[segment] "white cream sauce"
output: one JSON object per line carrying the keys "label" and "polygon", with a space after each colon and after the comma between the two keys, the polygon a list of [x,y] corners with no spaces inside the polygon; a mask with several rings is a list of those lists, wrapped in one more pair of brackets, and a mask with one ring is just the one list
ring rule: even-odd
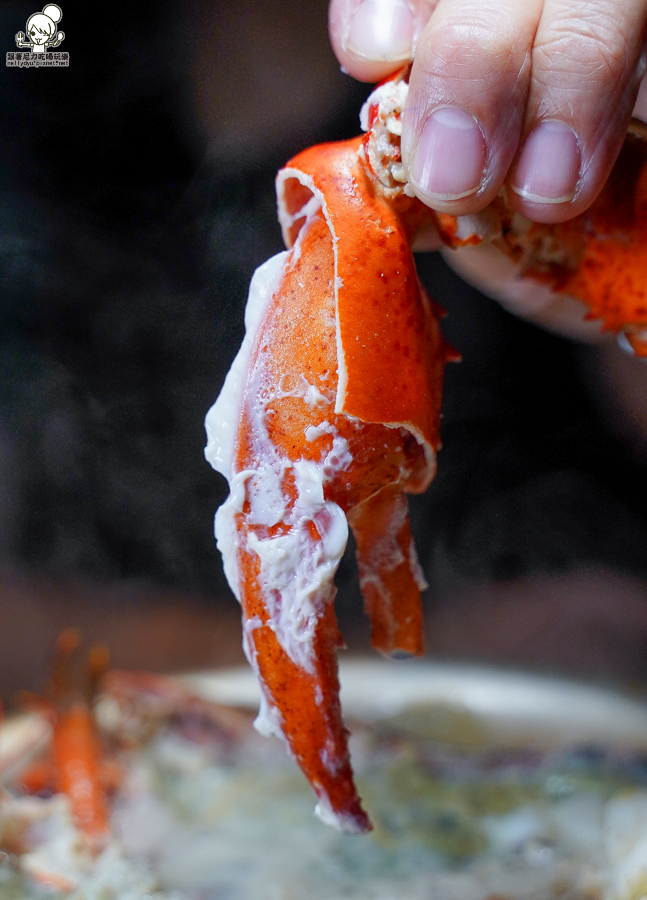
{"label": "white cream sauce", "polygon": [[[285,519],[290,531],[275,537],[260,540],[252,531],[249,535],[248,547],[257,554],[260,560],[260,582],[263,587],[271,625],[282,647],[294,662],[307,671],[312,671],[312,643],[317,622],[321,614],[323,605],[332,599],[333,578],[346,546],[348,529],[345,515],[338,505],[324,500],[323,490],[324,476],[321,465],[305,460],[294,463],[294,473],[298,496],[293,508]],[[313,521],[321,539],[316,542],[309,531]]]}
{"label": "white cream sauce", "polygon": [[[25,796],[12,797],[8,792],[0,800],[0,836],[18,835],[26,850],[18,856],[18,868],[33,884],[33,892],[27,887],[22,896],[44,898],[49,896],[59,898],[63,894],[73,900],[92,898],[103,900],[179,900],[178,896],[160,893],[157,879],[146,859],[130,859],[120,839],[114,836],[99,853],[95,854],[74,824],[67,796],[60,793],[48,798]],[[0,895],[3,881],[2,858],[7,853],[0,853]]]}
{"label": "white cream sauce", "polygon": [[326,797],[321,797],[315,807],[314,813],[323,823],[334,828],[338,831],[348,833],[362,833],[358,830],[356,821],[352,816],[348,815],[339,814],[334,811]]}
{"label": "white cream sauce", "polygon": [[[316,386],[309,383],[302,373],[296,379],[292,387],[287,386],[290,381],[290,376],[286,375],[282,376],[279,382],[278,390],[268,393],[268,399],[282,399],[288,397],[294,397],[303,399],[306,404],[312,407],[321,408],[328,406],[334,402],[336,394],[332,391],[323,391]],[[301,247],[299,241],[295,246],[295,250]]]}
{"label": "white cream sauce", "polygon": [[245,484],[247,480],[255,474],[254,470],[245,470],[231,477],[230,484],[230,492],[228,498],[218,509],[215,516],[215,535],[218,548],[222,556],[224,571],[230,587],[236,598],[240,603],[239,574],[237,564],[237,552],[238,544],[237,540],[235,516],[243,510],[246,495]]}
{"label": "white cream sauce", "polygon": [[272,297],[279,284],[289,252],[283,251],[268,260],[256,270],[251,281],[245,313],[245,338],[226,378],[224,385],[218,398],[207,414],[205,421],[207,435],[206,460],[217,470],[231,481],[234,442],[241,413],[246,380],[249,369],[254,342]]}
{"label": "white cream sauce", "polygon": [[274,706],[266,695],[264,683],[259,670],[256,647],[253,638],[253,633],[258,627],[262,627],[263,623],[259,616],[255,616],[243,622],[243,650],[250,666],[257,678],[260,687],[259,708],[254,724],[255,729],[265,737],[278,737],[284,744],[288,754],[292,756],[291,749],[283,733],[283,719],[279,710]]}
{"label": "white cream sauce", "polygon": [[[253,352],[269,303],[280,282],[283,271],[299,256],[307,224],[302,230],[290,254],[279,254],[259,269],[252,280],[246,312],[246,336],[219,397],[206,419],[208,443],[205,453],[210,463],[230,480],[230,496],[216,513],[215,531],[230,586],[240,601],[240,586],[236,560],[240,544],[235,518],[249,502],[246,523],[249,527],[246,550],[256,554],[260,562],[259,578],[268,612],[268,623],[288,657],[306,671],[313,671],[313,641],[315,629],[324,608],[334,597],[334,575],[346,547],[348,528],[345,515],[337,504],[324,500],[324,484],[338,472],[347,469],[352,461],[347,443],[327,420],[307,430],[309,441],[328,433],[334,438],[331,449],[319,462],[303,459],[294,462],[280,455],[267,433],[267,415],[273,401],[286,397],[299,397],[312,408],[330,407],[336,398],[333,392],[309,383],[302,373],[285,373],[277,387],[267,383],[263,364],[252,366]],[[251,427],[253,456],[259,461],[258,468],[234,472],[234,443],[244,407]],[[275,734],[280,731],[280,722],[266,700],[258,721],[258,729]],[[260,623],[247,622],[244,644],[251,666],[257,670],[251,633]],[[298,493],[293,504],[283,488],[286,479],[292,479]],[[262,532],[282,522],[285,528],[281,534],[263,537]],[[305,211],[314,215],[321,207],[311,198]],[[312,537],[313,524],[320,539]]]}

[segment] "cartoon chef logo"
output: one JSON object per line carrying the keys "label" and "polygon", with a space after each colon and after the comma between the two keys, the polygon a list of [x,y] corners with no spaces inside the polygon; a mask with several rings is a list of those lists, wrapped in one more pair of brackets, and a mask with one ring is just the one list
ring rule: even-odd
{"label": "cartoon chef logo", "polygon": [[62,17],[62,10],[57,4],[47,4],[41,12],[32,14],[26,22],[26,34],[22,32],[16,33],[16,45],[20,48],[30,48],[32,53],[41,53],[59,46],[65,37],[65,33],[56,29]]}

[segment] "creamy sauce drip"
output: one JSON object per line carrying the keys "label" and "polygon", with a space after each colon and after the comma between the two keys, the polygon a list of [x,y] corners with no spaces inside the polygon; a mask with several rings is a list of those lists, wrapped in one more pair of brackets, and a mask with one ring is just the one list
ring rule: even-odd
{"label": "creamy sauce drip", "polygon": [[289,252],[285,250],[271,258],[257,269],[251,281],[245,313],[245,338],[228,374],[219,396],[207,414],[205,421],[207,435],[206,460],[217,470],[231,481],[234,442],[242,411],[243,396],[254,343],[272,297],[279,284]]}
{"label": "creamy sauce drip", "polygon": [[358,828],[355,820],[352,816],[348,815],[339,814],[334,811],[327,798],[321,796],[315,807],[314,813],[323,823],[341,832],[348,833],[358,833]]}
{"label": "creamy sauce drip", "polygon": [[[328,433],[333,439],[331,448],[320,461],[301,459],[294,462],[280,455],[270,438],[266,421],[272,402],[288,397],[300,398],[312,408],[321,409],[334,404],[335,392],[310,383],[303,375],[282,377],[277,387],[267,386],[262,365],[252,368],[254,349],[273,294],[277,289],[286,266],[293,266],[300,255],[304,226],[290,254],[279,254],[259,269],[252,280],[246,313],[246,336],[217,401],[207,417],[207,460],[230,480],[230,495],[216,513],[216,536],[230,586],[240,601],[239,573],[236,560],[240,546],[235,517],[245,509],[248,534],[245,550],[254,553],[260,561],[259,579],[268,612],[268,623],[287,655],[304,670],[313,672],[313,637],[325,603],[331,602],[334,594],[333,578],[347,543],[348,527],[344,511],[335,503],[324,500],[326,482],[349,467],[352,461],[347,442],[328,421],[309,428],[306,436],[309,441]],[[250,423],[253,456],[262,463],[256,468],[234,473],[234,437],[244,411]],[[274,734],[281,733],[276,711],[265,697],[258,719],[259,730]],[[250,664],[258,672],[253,647],[252,633],[261,621],[246,624],[244,644]],[[285,531],[277,535],[263,536],[263,532],[282,522]],[[321,208],[311,197],[303,211],[313,215]],[[293,482],[297,497],[291,501],[284,485]]]}

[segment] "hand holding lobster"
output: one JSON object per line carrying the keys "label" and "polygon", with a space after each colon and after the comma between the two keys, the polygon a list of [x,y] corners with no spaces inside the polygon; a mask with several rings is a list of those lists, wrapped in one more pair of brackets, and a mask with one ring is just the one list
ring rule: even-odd
{"label": "hand holding lobster", "polygon": [[[402,147],[404,169],[419,199],[436,210],[461,217],[482,210],[505,184],[510,208],[534,222],[553,223],[565,222],[588,208],[605,184],[622,144],[631,114],[647,121],[647,84],[638,91],[645,68],[646,0],[613,0],[584,4],[569,0],[503,0],[330,0],[330,33],[333,47],[344,70],[360,80],[378,81],[415,57],[410,79],[411,88],[403,120]],[[535,283],[531,288],[517,277],[519,270],[486,245],[473,252],[445,253],[448,263],[478,288],[503,303],[509,310],[569,336],[591,341],[599,340],[599,325],[583,322],[579,306]]]}
{"label": "hand holding lobster", "polygon": [[434,210],[463,216],[480,210],[493,200],[504,183],[508,185],[511,208],[535,222],[562,222],[583,212],[593,202],[609,174],[624,139],[645,66],[644,56],[647,7],[645,0],[605,0],[584,4],[571,0],[417,0],[332,0],[330,8],[331,41],[342,65],[353,77],[376,82],[413,60],[408,101],[403,120],[402,148],[404,167],[417,196]]}

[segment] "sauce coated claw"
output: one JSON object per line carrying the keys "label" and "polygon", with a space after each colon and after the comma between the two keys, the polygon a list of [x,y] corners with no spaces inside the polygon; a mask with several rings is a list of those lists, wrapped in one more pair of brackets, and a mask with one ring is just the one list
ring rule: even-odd
{"label": "sauce coated claw", "polygon": [[230,480],[230,496],[216,516],[216,532],[229,581],[243,608],[245,651],[262,684],[263,704],[256,723],[260,731],[282,737],[318,795],[317,814],[327,823],[349,832],[365,832],[371,828],[354,786],[339,700],[336,651],[342,644],[334,615],[334,576],[345,548],[349,522],[355,533],[363,593],[375,647],[388,655],[419,655],[424,651],[419,591],[425,586],[410,534],[405,493],[425,490],[435,473],[443,366],[451,354],[439,332],[436,310],[419,284],[410,248],[412,234],[426,214],[420,202],[405,195],[402,186],[385,187],[367,164],[362,138],[352,141],[312,148],[293,159],[277,178],[280,218],[289,251],[269,260],[253,277],[246,315],[247,335],[218,401],[209,414],[207,459]]}

